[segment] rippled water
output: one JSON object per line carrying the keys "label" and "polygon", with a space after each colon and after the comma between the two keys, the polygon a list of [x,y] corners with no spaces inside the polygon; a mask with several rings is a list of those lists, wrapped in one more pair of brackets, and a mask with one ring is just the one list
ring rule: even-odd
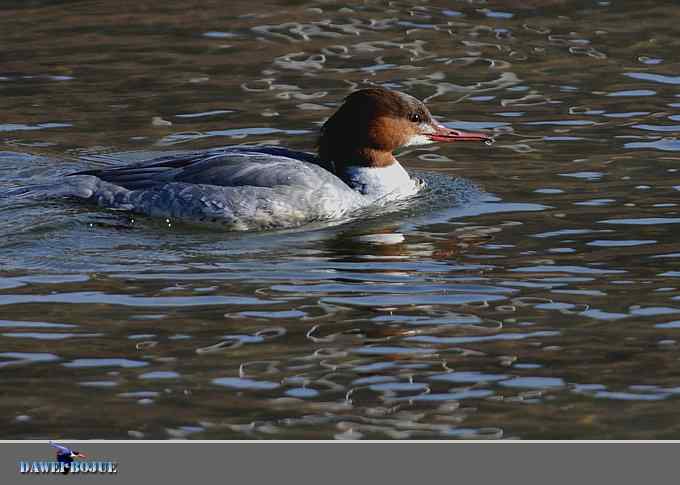
{"label": "rippled water", "polygon": [[436,204],[334,226],[284,232],[239,234],[151,219],[64,201],[0,199],[0,413],[4,438],[678,438],[680,386],[680,193],[680,67],[677,62],[679,6],[670,1],[606,1],[308,2],[166,2],[11,2],[0,10],[4,50],[0,73],[0,188],[55,181],[64,173],[95,165],[86,156],[111,154],[129,161],[162,151],[217,147],[237,143],[265,142],[312,150],[317,127],[351,90],[377,83],[419,96],[449,127],[487,130],[497,135],[494,147],[462,145],[409,149],[398,156],[403,164],[436,180],[481,187],[475,198],[439,198]]}

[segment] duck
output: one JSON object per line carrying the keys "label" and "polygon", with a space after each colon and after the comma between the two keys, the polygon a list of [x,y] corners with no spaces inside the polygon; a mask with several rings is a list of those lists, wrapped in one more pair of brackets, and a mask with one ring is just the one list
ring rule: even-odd
{"label": "duck", "polygon": [[340,219],[369,206],[388,207],[398,201],[416,196],[423,187],[423,181],[410,175],[392,153],[399,148],[437,143],[474,142],[493,143],[492,137],[484,133],[474,133],[451,129],[436,121],[424,103],[411,95],[381,87],[370,87],[353,92],[321,127],[316,154],[292,150],[276,145],[236,145],[196,152],[159,156],[145,161],[119,167],[80,171],[66,176],[62,194],[107,208],[169,219],[220,223],[234,230],[254,230],[292,228],[313,222]]}

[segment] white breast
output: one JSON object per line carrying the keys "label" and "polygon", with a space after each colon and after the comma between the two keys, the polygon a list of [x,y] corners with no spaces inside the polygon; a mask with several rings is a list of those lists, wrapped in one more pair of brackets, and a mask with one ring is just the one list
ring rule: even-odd
{"label": "white breast", "polygon": [[384,197],[391,199],[404,198],[415,194],[418,190],[418,184],[397,161],[386,167],[366,167],[356,166],[348,167],[345,172],[345,179],[350,186],[354,189],[369,197],[376,199]]}

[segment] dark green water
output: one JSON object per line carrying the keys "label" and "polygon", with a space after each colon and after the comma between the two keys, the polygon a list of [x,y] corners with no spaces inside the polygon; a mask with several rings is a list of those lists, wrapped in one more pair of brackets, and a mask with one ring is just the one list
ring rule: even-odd
{"label": "dark green water", "polygon": [[263,142],[313,150],[317,127],[352,90],[372,84],[387,85],[427,100],[432,112],[451,127],[488,130],[498,137],[494,147],[462,145],[409,149],[398,156],[407,168],[473,181],[489,195],[463,203],[444,200],[427,207],[326,228],[279,233],[240,234],[190,227],[62,201],[0,200],[0,428],[7,439],[478,438],[680,439],[680,176],[680,65],[677,61],[680,6],[669,1],[624,1],[290,2],[122,2],[13,2],[0,9],[0,188],[57,180],[65,173],[92,166],[86,155],[114,153],[131,160],[155,152]]}

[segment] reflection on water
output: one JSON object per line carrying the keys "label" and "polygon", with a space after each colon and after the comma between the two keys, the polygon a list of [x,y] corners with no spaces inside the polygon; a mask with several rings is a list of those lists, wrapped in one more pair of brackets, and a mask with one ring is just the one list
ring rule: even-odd
{"label": "reflection on water", "polygon": [[670,2],[565,0],[468,2],[268,2],[203,2],[200,9],[173,0],[154,7],[136,2],[37,2],[0,9],[0,22],[7,47],[0,72],[3,118],[0,127],[0,188],[50,182],[75,169],[109,163],[111,152],[131,161],[161,150],[189,150],[239,143],[277,143],[313,151],[317,127],[352,89],[376,83],[425,98],[447,127],[491,130],[498,141],[493,147],[433,146],[404,150],[399,157],[406,166],[435,182],[453,180],[465,191],[441,192],[420,206],[336,226],[272,233],[234,234],[53,200],[0,199],[0,371],[4,377],[1,408],[6,438],[572,438],[677,438],[678,354],[680,319],[678,174],[680,70],[674,61],[680,8]]}

